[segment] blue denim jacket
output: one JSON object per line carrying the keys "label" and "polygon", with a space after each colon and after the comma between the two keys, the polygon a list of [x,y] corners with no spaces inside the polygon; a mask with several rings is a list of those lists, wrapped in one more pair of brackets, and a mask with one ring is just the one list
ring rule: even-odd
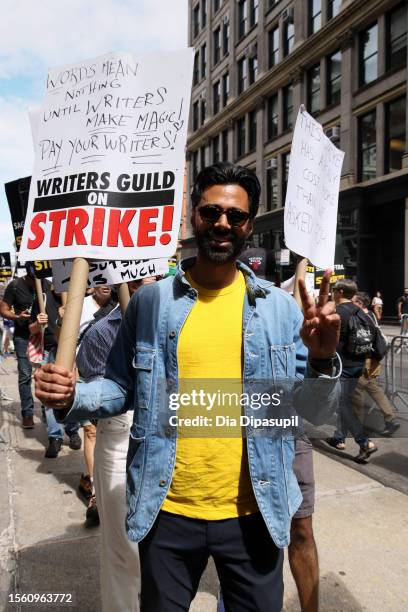
{"label": "blue denim jacket", "polygon": [[[168,391],[173,380],[172,392],[177,386],[178,373],[177,346],[180,331],[197,298],[197,292],[187,281],[184,271],[194,260],[184,260],[175,276],[141,288],[131,299],[109,357],[104,379],[86,384],[78,384],[73,405],[65,420],[108,417],[133,408],[134,414],[130,435],[128,458],[127,491],[128,512],[127,519],[128,538],[137,542],[145,537],[155,521],[171,484],[176,455],[177,432],[170,428],[162,432],[159,422],[160,403],[163,399],[163,380]],[[307,350],[298,336],[303,317],[294,299],[268,282],[257,278],[246,266],[237,262],[245,276],[247,288],[243,313],[243,391],[250,393],[255,381],[267,380],[280,386],[279,391],[290,395],[290,400],[299,413],[315,423],[323,422],[336,408],[338,395],[337,377],[318,376],[323,379],[318,390],[314,384],[318,375],[307,367]],[[280,547],[288,546],[291,518],[300,505],[302,498],[292,467],[294,456],[294,436],[263,436],[248,427],[246,440],[251,480],[258,505],[274,542]],[[304,380],[296,389],[296,382]]]}

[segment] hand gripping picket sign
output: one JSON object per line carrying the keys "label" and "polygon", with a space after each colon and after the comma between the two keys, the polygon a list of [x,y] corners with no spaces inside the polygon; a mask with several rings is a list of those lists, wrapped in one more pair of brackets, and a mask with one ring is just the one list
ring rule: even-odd
{"label": "hand gripping picket sign", "polygon": [[19,257],[27,262],[36,259],[73,259],[67,303],[60,336],[56,363],[69,369],[73,367],[78,328],[89,271],[88,260],[133,260],[167,258],[176,250],[182,203],[186,140],[193,65],[193,49],[184,50],[135,57],[127,53],[114,53],[52,70],[48,73],[46,91],[40,113],[36,142],[35,162],[30,189],[28,209]]}

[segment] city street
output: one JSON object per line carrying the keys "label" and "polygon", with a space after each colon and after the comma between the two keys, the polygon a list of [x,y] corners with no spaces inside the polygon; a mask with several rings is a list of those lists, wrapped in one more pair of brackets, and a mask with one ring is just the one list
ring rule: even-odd
{"label": "city street", "polygon": [[[74,607],[61,606],[57,609],[96,612],[100,611],[98,565],[99,527],[90,531],[84,528],[85,505],[77,493],[78,480],[83,467],[83,451],[72,451],[65,446],[57,459],[44,459],[46,432],[37,405],[35,430],[22,431],[20,424],[15,360],[11,356],[2,363],[8,373],[1,373],[0,384],[16,401],[1,404],[0,433],[4,441],[0,443],[0,610],[15,610],[19,608],[7,604],[7,594],[11,592],[30,593],[39,592],[72,593]],[[350,457],[357,452],[350,441],[345,454],[339,457],[316,441],[314,454],[317,497],[314,524],[320,559],[321,575],[321,609],[326,612],[405,611],[408,606],[408,593],[406,588],[408,533],[408,457],[406,439],[377,439],[379,450],[368,465],[358,466]],[[200,589],[191,609],[195,612],[215,612],[218,583],[213,565],[210,564],[201,582]],[[295,587],[286,561],[285,566],[285,612],[300,611]]]}

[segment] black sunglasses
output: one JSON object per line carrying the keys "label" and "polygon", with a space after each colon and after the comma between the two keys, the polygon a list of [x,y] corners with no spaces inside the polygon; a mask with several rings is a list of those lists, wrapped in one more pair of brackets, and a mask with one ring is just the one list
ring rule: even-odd
{"label": "black sunglasses", "polygon": [[226,214],[229,225],[233,227],[241,227],[250,217],[250,213],[234,208],[224,209],[217,205],[208,204],[198,208],[198,213],[203,221],[212,224],[216,223],[223,214]]}

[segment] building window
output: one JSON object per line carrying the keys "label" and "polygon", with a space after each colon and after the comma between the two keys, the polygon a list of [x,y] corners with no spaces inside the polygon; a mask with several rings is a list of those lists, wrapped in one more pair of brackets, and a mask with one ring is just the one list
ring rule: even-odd
{"label": "building window", "polygon": [[218,11],[221,5],[221,0],[213,0],[213,10],[214,14]]}
{"label": "building window", "polygon": [[249,112],[249,151],[252,151],[256,149],[257,135],[257,110],[253,110]]}
{"label": "building window", "polygon": [[193,10],[193,34],[194,38],[198,36],[200,28],[199,18],[200,14],[200,7],[198,2],[197,4]]}
{"label": "building window", "polygon": [[359,133],[360,139],[359,154],[359,177],[362,182],[376,177],[376,112],[374,110],[359,119]]}
{"label": "building window", "polygon": [[193,131],[196,131],[199,127],[199,102],[197,101],[193,103]]}
{"label": "building window", "polygon": [[228,130],[224,130],[221,135],[222,139],[222,157],[223,161],[228,161],[228,155],[229,157],[228,148]]}
{"label": "building window", "polygon": [[201,25],[203,29],[206,25],[207,19],[207,0],[201,0]]}
{"label": "building window", "polygon": [[194,56],[194,60],[193,77],[193,84],[194,86],[198,84],[199,80],[199,52],[197,51]]}
{"label": "building window", "polygon": [[230,28],[229,24],[229,20],[225,20],[223,23],[223,32],[222,30],[223,38],[223,55],[225,56],[229,51],[229,32]]}
{"label": "building window", "polygon": [[287,22],[289,23],[285,23],[284,30],[284,52],[285,56],[289,54],[292,50],[294,45],[294,34],[295,32],[293,23]]}
{"label": "building window", "polygon": [[220,81],[217,81],[213,86],[213,115],[217,114],[219,112],[220,108]]}
{"label": "building window", "polygon": [[218,63],[220,61],[221,55],[221,31],[219,26],[213,33],[213,59],[214,65]]}
{"label": "building window", "polygon": [[290,157],[290,153],[287,153],[282,155],[282,198],[283,202],[285,201],[288,182],[289,174]]}
{"label": "building window", "polygon": [[311,35],[318,31],[321,27],[322,9],[322,5],[321,0],[309,0],[309,34]]}
{"label": "building window", "polygon": [[278,205],[278,158],[273,158],[267,161],[266,184],[266,193],[267,195],[266,210],[269,211],[276,209]]}
{"label": "building window", "polygon": [[198,167],[198,151],[194,151],[192,154],[192,179],[194,183],[196,179],[199,170]]}
{"label": "building window", "polygon": [[247,0],[239,0],[238,5],[238,39],[242,38],[247,33],[248,23],[248,4]]}
{"label": "building window", "polygon": [[327,74],[327,105],[336,105],[340,103],[341,93],[341,52],[337,51],[328,57]]}
{"label": "building window", "polygon": [[258,70],[257,45],[255,44],[252,52],[249,58],[248,59],[248,67],[249,85],[253,84],[256,81]]}
{"label": "building window", "polygon": [[277,93],[268,98],[267,105],[267,136],[268,140],[273,139],[278,133],[278,95]]}
{"label": "building window", "polygon": [[247,62],[245,56],[238,61],[238,94],[240,94],[244,92],[247,87]]}
{"label": "building window", "polygon": [[201,146],[200,149],[200,170],[202,170],[204,169],[206,165],[205,152],[205,146]]}
{"label": "building window", "polygon": [[204,124],[206,117],[206,102],[205,98],[202,98],[200,102],[200,124],[201,126]]}
{"label": "building window", "polygon": [[205,78],[206,74],[207,57],[206,50],[206,44],[203,44],[201,47],[201,78]]}
{"label": "building window", "polygon": [[279,61],[279,27],[273,29],[268,32],[268,67],[271,68],[276,65]]}
{"label": "building window", "polygon": [[386,47],[387,51],[387,69],[400,68],[405,67],[407,63],[407,9],[404,2],[389,13],[387,17],[387,43]]}
{"label": "building window", "polygon": [[320,111],[320,88],[321,84],[320,73],[320,63],[309,70],[307,78],[308,82],[308,107],[311,113],[315,113]]}
{"label": "building window", "polygon": [[270,9],[276,4],[280,1],[278,0],[268,0],[268,9]]}
{"label": "building window", "polygon": [[375,80],[378,75],[378,27],[377,23],[366,30],[360,33],[360,85],[365,85]]}
{"label": "building window", "polygon": [[291,129],[293,126],[293,86],[289,85],[283,89],[283,129]]}
{"label": "building window", "polygon": [[227,103],[229,96],[230,85],[229,84],[229,73],[227,72],[223,75],[222,80],[222,103],[223,107],[225,107]]}
{"label": "building window", "polygon": [[402,169],[402,158],[405,152],[406,146],[406,97],[404,96],[391,102],[386,105],[386,173],[390,173]]}
{"label": "building window", "polygon": [[251,27],[255,26],[258,22],[259,2],[259,0],[250,0],[250,27]]}
{"label": "building window", "polygon": [[216,163],[220,161],[219,139],[219,134],[216,137],[212,139],[212,163]]}
{"label": "building window", "polygon": [[339,14],[341,8],[341,4],[342,0],[329,0],[328,5],[328,17],[329,19],[333,18]]}
{"label": "building window", "polygon": [[246,134],[245,117],[237,120],[236,125],[236,153],[238,158],[242,157],[245,153],[246,149]]}

